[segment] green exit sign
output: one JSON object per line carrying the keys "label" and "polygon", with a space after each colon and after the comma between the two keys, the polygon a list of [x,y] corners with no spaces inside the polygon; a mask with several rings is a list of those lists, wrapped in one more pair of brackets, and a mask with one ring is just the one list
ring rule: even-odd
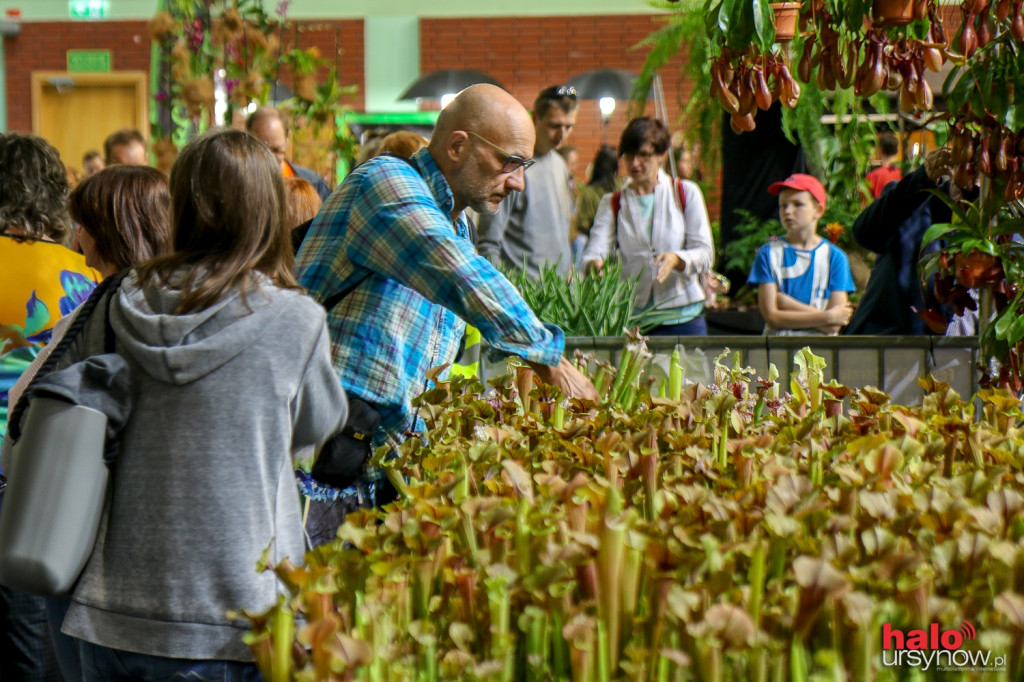
{"label": "green exit sign", "polygon": [[69,14],[71,19],[104,19],[108,16],[110,3],[109,0],[69,0]]}
{"label": "green exit sign", "polygon": [[67,71],[73,73],[80,73],[111,72],[111,50],[67,50]]}

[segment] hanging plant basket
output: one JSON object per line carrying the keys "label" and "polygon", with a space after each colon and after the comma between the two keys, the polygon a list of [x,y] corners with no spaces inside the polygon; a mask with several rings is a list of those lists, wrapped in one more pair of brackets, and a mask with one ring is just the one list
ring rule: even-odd
{"label": "hanging plant basket", "polygon": [[317,82],[315,74],[304,74],[296,76],[294,82],[295,94],[304,99],[312,101],[316,99],[316,88]]}
{"label": "hanging plant basket", "polygon": [[801,6],[801,2],[775,2],[770,5],[774,12],[775,20],[776,41],[781,43],[791,40],[796,36],[799,13]]}
{"label": "hanging plant basket", "polygon": [[872,15],[875,25],[888,26],[904,25],[910,23],[914,17],[914,0],[874,0],[872,8]]}

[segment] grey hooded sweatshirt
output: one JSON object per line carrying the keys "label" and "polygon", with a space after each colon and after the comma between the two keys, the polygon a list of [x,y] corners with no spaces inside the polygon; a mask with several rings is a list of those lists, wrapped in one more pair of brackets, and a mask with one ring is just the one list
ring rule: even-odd
{"label": "grey hooded sweatshirt", "polygon": [[[256,566],[264,549],[271,545],[269,560],[275,563],[286,557],[300,564],[304,553],[304,538],[292,454],[304,446],[321,444],[343,427],[348,404],[330,360],[324,310],[307,296],[264,283],[244,301],[236,291],[204,311],[175,316],[180,294],[164,288],[139,289],[133,276],[126,279],[109,308],[118,352],[129,362],[135,405],[123,432],[120,454],[114,466],[108,503],[92,555],[74,591],[62,632],[102,646],[163,657],[247,661],[253,659],[242,639],[247,622],[229,619],[228,610],[263,611],[275,603],[280,590],[272,573],[257,573]],[[102,352],[104,315],[96,314],[61,364]]]}

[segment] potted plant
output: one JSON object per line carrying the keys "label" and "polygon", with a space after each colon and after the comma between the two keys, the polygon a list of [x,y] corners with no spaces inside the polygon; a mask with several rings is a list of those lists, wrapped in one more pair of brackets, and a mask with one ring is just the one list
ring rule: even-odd
{"label": "potted plant", "polygon": [[297,97],[310,101],[316,99],[317,72],[320,67],[326,66],[326,62],[322,59],[318,48],[314,47],[306,48],[295,47],[281,55],[281,63],[290,69],[294,78],[294,92]]}
{"label": "potted plant", "polygon": [[774,13],[775,21],[776,40],[781,43],[791,40],[796,36],[801,3],[788,1],[786,2],[772,2],[771,7]]}
{"label": "potted plant", "polygon": [[709,92],[731,116],[730,125],[736,133],[754,130],[756,111],[768,109],[777,100],[787,107],[795,106],[800,94],[800,88],[790,69],[788,52],[778,47],[773,6],[768,0],[705,0],[706,21],[705,26],[713,57],[710,67],[711,82]]}
{"label": "potted plant", "polygon": [[897,26],[907,24],[914,20],[915,9],[925,5],[927,0],[873,0],[872,9],[872,16],[875,24],[886,26]]}
{"label": "potted plant", "polygon": [[[291,69],[295,96],[290,102],[273,101],[294,118],[295,152],[308,165],[323,173],[333,174],[337,155],[349,155],[355,143],[347,130],[333,127],[336,117],[347,112],[342,100],[354,93],[356,88],[339,83],[337,62],[330,71],[317,48],[293,45],[282,53],[282,42],[287,32],[297,39],[302,30],[324,30],[325,24],[297,27],[286,20],[287,2],[280,2],[273,14],[263,8],[264,3],[247,0],[224,0],[201,2],[190,0],[169,0],[147,25],[157,50],[154,100],[157,114],[151,135],[179,148],[208,126],[235,123],[235,116],[254,103],[265,105],[272,101],[272,84],[278,81],[282,65]],[[219,89],[227,103],[220,119],[215,121],[214,110]],[[315,138],[306,145],[307,134]]]}
{"label": "potted plant", "polygon": [[[1019,392],[1024,386],[1024,259],[1024,251],[1017,235],[1024,234],[1024,221],[1019,201],[1024,195],[1024,114],[1019,94],[1024,86],[1024,34],[1018,38],[1008,7],[980,2],[964,2],[961,7],[963,22],[955,43],[970,48],[957,58],[943,88],[949,108],[951,182],[960,190],[978,192],[976,201],[955,200],[939,195],[953,209],[953,223],[934,225],[924,237],[930,241],[941,240],[942,248],[924,261],[925,274],[935,274],[935,295],[960,309],[976,305],[967,290],[980,291],[979,336],[984,362],[980,369],[983,383],[1009,387]],[[975,18],[985,16],[984,25],[992,31],[981,31]]]}

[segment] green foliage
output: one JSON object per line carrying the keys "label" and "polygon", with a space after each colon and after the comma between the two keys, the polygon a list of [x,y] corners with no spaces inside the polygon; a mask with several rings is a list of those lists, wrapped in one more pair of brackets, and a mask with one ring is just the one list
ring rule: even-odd
{"label": "green foliage", "polygon": [[1024,130],[1024,106],[1020,106],[1016,93],[1024,93],[1024,44],[1017,42],[1008,30],[1003,30],[992,41],[979,49],[972,59],[956,63],[949,73],[943,87],[951,112],[968,112],[971,118],[1005,126],[1010,131]]}
{"label": "green foliage", "polygon": [[[952,290],[976,287],[983,297],[993,296],[989,289],[995,289],[998,297],[995,311],[981,311],[980,318],[986,320],[991,313],[991,321],[979,330],[981,357],[998,359],[1003,380],[1008,380],[1013,369],[1010,360],[1024,340],[1024,322],[1020,312],[1024,309],[1024,290],[1015,284],[1024,281],[1024,244],[1015,235],[1024,234],[1024,218],[1019,217],[1000,201],[998,193],[992,192],[974,202],[956,201],[943,192],[932,190],[933,194],[951,209],[953,222],[932,224],[922,237],[922,246],[938,241],[942,248],[923,257],[921,263],[923,279],[933,276],[946,282]],[[990,257],[994,276],[988,272],[974,272],[961,260],[971,258],[974,253]],[[989,368],[985,368],[985,375],[989,375]]]}
{"label": "green foliage", "polygon": [[502,268],[503,273],[516,287],[533,312],[544,322],[560,326],[567,336],[621,336],[633,315],[633,304],[637,278],[625,279],[621,277],[622,266],[615,258],[607,261],[602,274],[592,271],[584,276],[574,271],[571,278],[559,274],[555,266],[542,267],[540,278],[534,279],[528,275],[526,269]]}
{"label": "green foliage", "polygon": [[[1005,391],[985,390],[966,402],[945,384],[928,379],[920,407],[897,406],[876,389],[852,390],[823,378],[824,361],[803,349],[789,387],[778,386],[777,373],[759,379],[725,354],[714,360],[716,382],[651,395],[642,378],[622,379],[643,355],[643,342],[634,338],[619,371],[580,354],[574,361],[602,387],[602,403],[563,399],[555,388],[534,385],[532,372],[522,366],[491,382],[491,392],[461,378],[439,384],[416,402],[428,428],[423,438],[408,439],[386,467],[402,498],[382,510],[349,514],[334,543],[308,552],[301,567],[286,561],[272,568],[288,595],[266,614],[247,614],[254,630],[246,637],[265,676],[274,680],[665,680],[718,682],[840,680],[1020,679],[1024,669],[1024,602],[1019,575],[1024,561],[1024,434],[1019,400]],[[964,647],[1002,656],[1005,672],[966,676],[882,664],[881,624],[906,631],[938,624],[941,632],[966,622],[975,623],[980,637]]]}
{"label": "green foliage", "polygon": [[[822,223],[838,222],[848,228],[861,210],[864,197],[870,195],[866,175],[869,169],[877,135],[885,124],[877,125],[867,117],[863,100],[849,91],[840,89],[828,94],[823,93],[813,81],[802,86],[802,96],[794,109],[783,109],[783,130],[790,140],[801,145],[811,173],[823,181],[829,200],[828,211]],[[870,102],[875,111],[882,114],[889,113],[889,104],[886,94],[871,97]],[[833,114],[836,120],[832,126],[822,123],[822,116]]]}
{"label": "green foliage", "polygon": [[[823,181],[829,196],[828,211],[821,224],[837,222],[848,229],[838,244],[846,250],[855,249],[849,230],[861,209],[861,202],[867,187],[865,179],[876,137],[876,126],[866,118],[863,103],[850,92],[821,93],[813,82],[801,85],[802,93],[795,109],[783,108],[783,129],[788,138],[803,148],[811,172]],[[714,99],[706,96],[711,84],[710,66],[713,52],[712,43],[706,32],[706,3],[701,0],[684,0],[678,3],[652,2],[651,6],[668,11],[664,25],[634,47],[648,49],[647,58],[634,91],[634,103],[641,111],[655,75],[681,54],[684,58],[683,73],[690,82],[694,95],[684,102],[681,118],[682,130],[690,146],[701,149],[700,160],[706,171],[713,173],[720,167],[721,108]],[[720,268],[729,270],[732,265],[743,265],[740,271],[747,272],[753,260],[753,250],[774,234],[783,234],[776,220],[759,221],[747,214],[736,230],[741,236],[739,243],[719,245]],[[880,94],[870,101],[877,112],[887,113],[889,108],[887,97]],[[822,115],[834,113],[839,121],[833,126],[822,124]],[[851,11],[870,12],[869,2],[859,4]],[[803,44],[799,39],[788,48],[797,55]],[[720,18],[724,4],[717,4]],[[747,2],[744,11],[754,6]]]}
{"label": "green foliage", "polygon": [[705,33],[715,48],[715,54],[719,54],[724,46],[738,53],[752,45],[757,46],[763,55],[770,52],[775,41],[774,15],[769,0],[705,0],[703,7]]}
{"label": "green foliage", "polygon": [[555,266],[547,266],[541,269],[540,277],[535,279],[529,276],[525,269],[501,268],[503,273],[516,287],[533,312],[544,322],[559,326],[567,336],[622,336],[627,328],[636,326],[644,333],[677,316],[677,310],[663,311],[655,309],[635,310],[635,290],[639,276],[627,278],[622,275],[622,265],[615,257],[607,260],[601,273],[591,271],[584,275],[574,270],[569,277],[559,274]]}
{"label": "green foliage", "polygon": [[783,236],[786,232],[777,218],[763,220],[748,211],[736,208],[735,213],[739,216],[740,220],[734,228],[739,237],[723,245],[719,252],[719,268],[727,272],[736,272],[749,273],[753,265],[757,249],[775,237]]}

